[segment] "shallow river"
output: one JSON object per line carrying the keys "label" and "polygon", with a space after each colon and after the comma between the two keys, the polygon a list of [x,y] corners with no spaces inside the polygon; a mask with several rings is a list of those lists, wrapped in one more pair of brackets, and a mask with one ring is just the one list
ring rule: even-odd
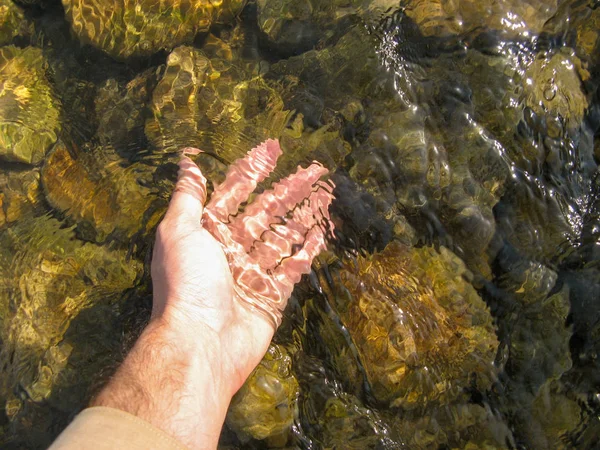
{"label": "shallow river", "polygon": [[1,448],[45,448],[111,375],[148,319],[151,303],[149,267],[154,231],[164,212],[176,177],[178,150],[187,145],[205,150],[196,159],[212,187],[223,179],[228,165],[267,138],[278,138],[284,151],[275,173],[261,188],[316,159],[328,168],[336,187],[328,249],[314,261],[313,270],[296,287],[269,352],[232,403],[221,439],[221,448],[384,449],[595,449],[600,438],[600,173],[600,3],[590,0],[346,0],[164,1],[23,0],[26,5],[0,0],[0,427]]}

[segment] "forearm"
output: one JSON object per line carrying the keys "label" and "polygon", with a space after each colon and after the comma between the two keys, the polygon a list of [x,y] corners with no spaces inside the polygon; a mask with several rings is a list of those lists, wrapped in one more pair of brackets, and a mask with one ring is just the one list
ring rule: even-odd
{"label": "forearm", "polygon": [[158,319],[153,319],[145,330],[111,381],[92,402],[92,406],[106,406],[119,409],[137,416],[169,434],[190,448],[207,449],[216,449],[220,433],[232,394],[222,384],[218,355],[211,354],[209,345],[201,345],[210,341],[189,330],[180,330]]}

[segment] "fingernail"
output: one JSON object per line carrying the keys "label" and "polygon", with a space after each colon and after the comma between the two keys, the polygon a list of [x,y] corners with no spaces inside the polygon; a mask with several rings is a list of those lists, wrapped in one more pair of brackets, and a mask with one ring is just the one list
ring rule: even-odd
{"label": "fingernail", "polygon": [[181,155],[184,156],[189,154],[190,155],[198,155],[199,153],[203,153],[203,151],[199,149],[192,147],[187,147],[181,150]]}

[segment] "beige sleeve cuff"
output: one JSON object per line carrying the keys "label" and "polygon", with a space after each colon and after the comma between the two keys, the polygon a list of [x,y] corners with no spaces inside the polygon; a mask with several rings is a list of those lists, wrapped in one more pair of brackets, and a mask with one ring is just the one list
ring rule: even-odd
{"label": "beige sleeve cuff", "polygon": [[162,450],[188,450],[185,446],[163,431],[156,428],[149,423],[133,415],[120,410],[107,407],[92,407],[82,411],[73,421],[59,436],[54,443],[50,446],[49,450],[69,450],[73,449],[106,450],[120,449],[143,450],[151,449]]}

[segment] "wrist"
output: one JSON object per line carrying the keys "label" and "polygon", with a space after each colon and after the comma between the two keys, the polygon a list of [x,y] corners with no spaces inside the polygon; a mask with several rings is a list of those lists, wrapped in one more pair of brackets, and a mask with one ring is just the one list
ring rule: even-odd
{"label": "wrist", "polygon": [[124,362],[109,384],[91,404],[95,406],[106,406],[122,410],[137,416],[169,434],[191,448],[216,448],[221,430],[232,394],[222,383],[223,379],[214,349],[210,348],[207,334],[196,334],[196,339],[191,338],[195,330],[185,329],[162,316],[153,318],[140,337]]}

